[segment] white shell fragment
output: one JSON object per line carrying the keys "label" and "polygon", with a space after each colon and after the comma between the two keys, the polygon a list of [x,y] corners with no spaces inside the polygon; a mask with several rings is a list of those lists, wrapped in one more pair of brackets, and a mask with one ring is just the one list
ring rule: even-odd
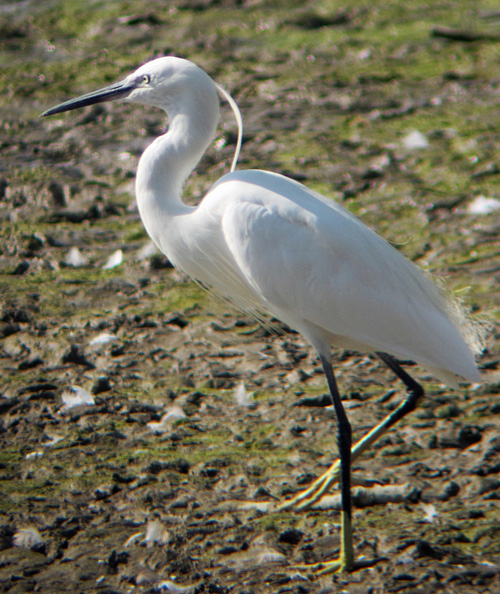
{"label": "white shell fragment", "polygon": [[156,433],[162,433],[167,431],[171,429],[171,423],[177,420],[187,418],[184,412],[181,407],[175,405],[169,409],[167,413],[163,416],[159,422],[151,422],[146,425],[152,431]]}
{"label": "white shell fragment", "polygon": [[105,270],[114,268],[118,266],[122,263],[123,259],[123,253],[121,249],[115,251],[108,259],[106,263],[101,267]]}
{"label": "white shell fragment", "polygon": [[44,543],[44,540],[37,529],[33,527],[18,530],[13,537],[13,546],[20,547],[30,549],[36,546]]}
{"label": "white shell fragment", "polygon": [[82,388],[78,386],[71,386],[65,390],[62,394],[62,399],[64,404],[64,408],[68,409],[73,407],[85,405],[89,406],[96,405],[93,396],[89,392]]}
{"label": "white shell fragment", "polygon": [[423,149],[428,147],[429,143],[425,135],[418,131],[414,130],[408,134],[403,138],[403,145],[406,149],[410,150]]}
{"label": "white shell fragment", "polygon": [[105,343],[111,342],[117,339],[116,335],[107,333],[101,333],[93,339],[91,340],[89,344],[93,346],[98,345],[107,344]]}
{"label": "white shell fragment", "polygon": [[163,591],[173,594],[188,594],[194,591],[195,586],[182,586],[175,583],[169,580],[157,584],[157,588]]}
{"label": "white shell fragment", "polygon": [[88,258],[76,247],[72,247],[64,259],[64,263],[69,266],[78,267],[86,266],[88,263]]}
{"label": "white shell fragment", "polygon": [[486,197],[482,195],[478,196],[468,204],[467,209],[468,214],[478,215],[482,215],[489,214],[494,211],[500,209],[500,200],[493,198]]}
{"label": "white shell fragment", "polygon": [[424,513],[423,521],[427,523],[436,523],[439,513],[436,508],[433,504],[428,504],[421,502],[420,507]]}
{"label": "white shell fragment", "polygon": [[253,402],[253,393],[248,393],[245,386],[244,382],[241,382],[234,391],[234,397],[236,401],[237,405],[244,407],[250,406]]}
{"label": "white shell fragment", "polygon": [[162,544],[166,544],[169,540],[170,535],[168,531],[164,525],[158,520],[148,522],[146,530],[146,535],[144,540],[147,544],[148,548],[152,546],[156,543]]}

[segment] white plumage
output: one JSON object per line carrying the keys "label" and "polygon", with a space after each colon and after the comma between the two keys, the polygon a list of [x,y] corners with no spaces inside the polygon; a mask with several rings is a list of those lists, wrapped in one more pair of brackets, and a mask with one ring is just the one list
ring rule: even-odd
{"label": "white plumage", "polygon": [[196,208],[182,203],[182,186],[213,138],[219,118],[218,90],[231,99],[205,72],[187,60],[165,56],[146,64],[119,83],[57,106],[43,115],[48,115],[103,101],[120,98],[165,109],[169,118],[169,129],[146,149],[139,162],[136,183],[136,195],[141,218],[151,238],[176,266],[257,317],[268,312],[300,331],[316,349],[323,364],[339,421],[339,444],[342,468],[343,539],[340,563],[331,563],[332,568],[353,568],[354,562],[350,532],[350,427],[342,407],[329,359],[331,346],[377,353],[405,383],[411,395],[395,416],[388,418],[373,431],[367,442],[372,443],[380,434],[415,407],[424,391],[387,354],[416,361],[449,384],[456,386],[457,375],[472,381],[481,379],[472,354],[477,342],[474,330],[460,311],[425,274],[340,205],[281,175],[259,170],[233,171],[216,182]]}

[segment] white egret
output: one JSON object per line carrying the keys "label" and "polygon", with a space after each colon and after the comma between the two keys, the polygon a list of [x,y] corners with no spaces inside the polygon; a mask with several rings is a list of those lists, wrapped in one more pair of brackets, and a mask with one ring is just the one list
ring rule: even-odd
{"label": "white egret", "polygon": [[[257,318],[268,312],[303,334],[317,351],[325,373],[338,422],[339,461],[303,495],[293,500],[293,505],[318,498],[340,476],[342,511],[341,549],[339,558],[316,566],[317,571],[351,570],[357,566],[353,551],[351,513],[351,461],[392,425],[415,407],[423,394],[422,387],[401,368],[396,357],[416,361],[446,383],[457,386],[457,376],[473,381],[481,379],[472,352],[478,345],[473,330],[457,307],[447,300],[440,289],[412,263],[340,205],[282,175],[261,170],[232,171],[216,182],[196,208],[182,203],[182,186],[213,138],[219,118],[218,89],[231,102],[230,97],[200,68],[185,59],[162,57],[149,62],[118,83],[64,103],[45,112],[46,116],[101,102],[119,99],[165,109],[170,127],[146,149],[139,162],[136,181],[136,193],[139,212],[148,234],[174,265]],[[409,394],[403,403],[351,449],[351,428],[338,391],[331,361],[331,346],[375,353],[403,381]]]}

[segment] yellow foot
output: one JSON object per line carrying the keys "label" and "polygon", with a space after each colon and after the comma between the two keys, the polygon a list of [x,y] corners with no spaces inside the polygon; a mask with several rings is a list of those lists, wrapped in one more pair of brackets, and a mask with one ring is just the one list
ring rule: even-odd
{"label": "yellow foot", "polygon": [[[323,496],[327,494],[333,484],[339,482],[340,476],[340,461],[338,460],[332,464],[328,470],[315,481],[305,490],[275,508],[276,511],[281,511],[293,509],[298,510],[308,509],[320,501]],[[351,464],[365,451],[383,435],[394,423],[399,410],[404,410],[405,401],[355,444],[351,451]],[[372,485],[378,483],[373,480]]]}
{"label": "yellow foot", "polygon": [[[338,459],[328,470],[317,479],[306,489],[300,492],[292,498],[281,503],[273,507],[273,511],[283,511],[292,510],[299,511],[309,509],[318,503],[331,490],[332,486],[339,482],[340,478],[340,464]],[[374,480],[368,480],[352,477],[352,486],[372,487],[380,483]]]}
{"label": "yellow foot", "polygon": [[350,572],[374,566],[383,559],[359,559],[351,563],[348,563],[340,558],[335,560],[321,562],[313,564],[299,566],[295,566],[296,570],[308,572],[314,577],[335,573],[346,572]]}
{"label": "yellow foot", "polygon": [[337,460],[327,471],[312,483],[309,487],[292,498],[276,506],[276,511],[283,511],[292,509],[299,510],[307,509],[319,501],[324,495],[328,493],[332,485],[340,481],[340,462]]}

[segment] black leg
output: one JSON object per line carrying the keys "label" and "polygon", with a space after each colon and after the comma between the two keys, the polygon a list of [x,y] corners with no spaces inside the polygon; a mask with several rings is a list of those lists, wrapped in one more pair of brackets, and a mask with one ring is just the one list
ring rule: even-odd
{"label": "black leg", "polygon": [[376,352],[377,356],[390,368],[405,385],[407,389],[408,396],[385,420],[385,431],[405,416],[416,408],[424,395],[424,391],[421,385],[412,378],[399,364],[391,355],[381,352]]}
{"label": "black leg", "polygon": [[408,395],[404,401],[367,434],[355,444],[351,452],[352,436],[351,427],[340,398],[331,362],[328,358],[320,356],[322,364],[328,383],[338,422],[338,437],[339,459],[320,477],[307,489],[282,505],[279,509],[306,509],[320,500],[329,490],[332,484],[340,480],[341,488],[342,520],[341,545],[340,559],[319,563],[308,568],[320,574],[325,574],[340,570],[351,570],[357,567],[366,567],[372,565],[374,561],[355,561],[352,540],[351,465],[351,461],[356,459],[383,435],[386,431],[407,414],[416,408],[424,393],[422,388],[399,364],[391,355],[381,352],[376,352],[377,356],[391,369],[406,386]]}
{"label": "black leg", "polygon": [[351,459],[352,431],[351,426],[344,409],[338,389],[332,365],[330,360],[320,355],[320,359],[326,376],[338,423],[337,438],[341,468],[341,491],[342,509],[347,515],[350,521],[352,515],[351,490]]}
{"label": "black leg", "polygon": [[[294,508],[299,509],[306,509],[318,502],[329,490],[332,484],[341,481],[343,504],[350,513],[350,489],[344,489],[344,485],[350,484],[350,474],[347,467],[372,445],[396,423],[416,408],[424,393],[423,389],[399,364],[391,355],[381,352],[377,352],[378,357],[392,370],[405,385],[407,389],[407,396],[399,405],[368,433],[353,446],[350,455],[342,450],[350,439],[350,428],[344,431],[347,435],[341,438],[342,425],[339,421],[339,445],[340,453],[339,458],[327,471],[305,490],[283,504],[280,509]],[[331,364],[328,360],[321,358],[324,370],[327,377],[334,404],[335,400],[333,394],[337,394],[337,398],[341,409],[339,419],[344,418],[347,425],[349,425],[339,396]],[[349,459],[349,464],[342,462]]]}

